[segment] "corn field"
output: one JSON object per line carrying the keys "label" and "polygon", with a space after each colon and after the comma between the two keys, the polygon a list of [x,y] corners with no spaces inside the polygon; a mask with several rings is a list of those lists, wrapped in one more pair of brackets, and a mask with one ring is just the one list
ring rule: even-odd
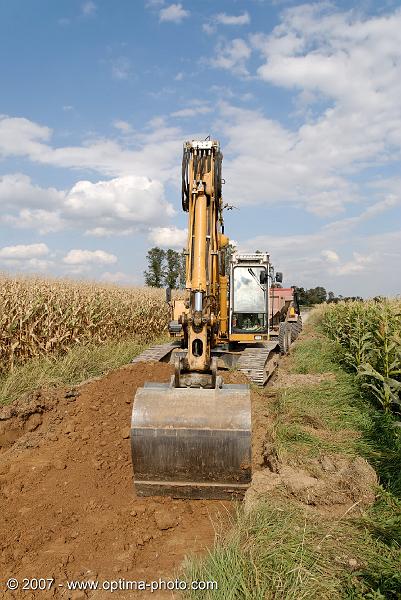
{"label": "corn field", "polygon": [[342,347],[342,358],[346,365],[357,373],[363,388],[371,393],[387,413],[394,409],[400,413],[401,401],[401,300],[380,300],[382,301],[352,302],[346,302],[327,306],[323,313],[323,325],[327,334]]}
{"label": "corn field", "polygon": [[152,288],[133,288],[74,281],[27,278],[13,278],[6,276],[0,276],[0,372],[11,371],[16,364],[21,364],[34,357],[64,353],[74,345],[82,345],[92,343],[100,345],[110,340],[120,340],[132,337],[144,342],[149,341],[165,331],[168,320],[168,312],[163,290]]}

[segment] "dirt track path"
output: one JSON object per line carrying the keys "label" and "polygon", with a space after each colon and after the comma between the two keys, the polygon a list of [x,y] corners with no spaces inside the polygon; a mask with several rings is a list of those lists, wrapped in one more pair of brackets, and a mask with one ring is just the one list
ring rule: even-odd
{"label": "dirt track path", "polygon": [[[4,592],[4,582],[9,577],[54,577],[57,584],[73,579],[145,579],[149,581],[164,577],[172,577],[187,554],[202,552],[214,542],[213,521],[219,518],[218,513],[227,515],[229,504],[216,501],[185,501],[136,497],[133,489],[129,445],[129,426],[132,403],[136,388],[142,386],[145,381],[168,381],[172,367],[161,363],[139,364],[122,368],[79,388],[79,395],[74,396],[66,389],[56,389],[15,405],[15,415],[10,415],[10,407],[3,408],[0,423],[0,508],[2,517],[0,524],[0,598]],[[50,597],[48,593],[31,594],[18,591],[13,596],[8,592],[3,597],[23,598]],[[89,596],[98,600],[106,596],[98,592]],[[126,596],[115,593],[106,595],[114,599]],[[57,589],[56,596],[70,597]],[[152,593],[151,598],[163,597]]]}

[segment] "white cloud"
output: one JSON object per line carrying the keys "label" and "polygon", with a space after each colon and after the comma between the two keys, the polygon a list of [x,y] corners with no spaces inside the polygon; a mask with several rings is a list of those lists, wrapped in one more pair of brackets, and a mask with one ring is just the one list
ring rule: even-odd
{"label": "white cloud", "polygon": [[15,208],[17,206],[26,206],[30,208],[50,209],[57,208],[65,193],[52,187],[46,188],[42,188],[32,183],[31,178],[21,173],[13,173],[0,176],[0,205],[3,212],[7,210]]}
{"label": "white cloud", "polygon": [[340,260],[338,255],[335,251],[331,250],[323,250],[321,253],[322,256],[326,259],[328,263],[336,263]]}
{"label": "white cloud", "polygon": [[19,117],[8,117],[5,115],[0,115],[0,156],[17,156],[21,155],[36,156],[47,150],[47,146],[43,143],[50,139],[52,133],[50,128],[39,125],[27,119]]}
{"label": "white cloud", "polygon": [[38,231],[40,234],[44,234],[61,231],[66,228],[66,222],[61,217],[59,211],[54,212],[40,209],[33,210],[24,208],[18,211],[17,215],[8,214],[3,216],[0,221],[10,225],[18,229],[30,229]]}
{"label": "white cloud", "polygon": [[117,272],[105,272],[100,276],[100,280],[107,283],[127,285],[132,285],[139,282],[135,276],[119,271]]}
{"label": "white cloud", "polygon": [[245,64],[251,55],[251,49],[243,39],[239,38],[234,39],[223,43],[219,42],[216,47],[215,52],[215,56],[208,61],[210,65],[216,68],[222,68],[240,76],[248,75],[248,71]]}
{"label": "white cloud", "polygon": [[64,204],[64,213],[66,217],[78,221],[89,229],[95,228],[95,235],[99,235],[102,231],[106,233],[119,232],[120,229],[152,223],[159,223],[165,217],[174,216],[174,210],[172,205],[165,201],[162,183],[143,177],[127,176],[105,181],[100,181],[93,183],[86,181],[81,181],[74,185],[66,197]]}
{"label": "white cloud", "polygon": [[96,4],[91,0],[87,0],[82,4],[81,8],[82,14],[86,16],[89,16],[95,13],[97,8]]}
{"label": "white cloud", "polygon": [[[397,295],[401,287],[401,273],[399,266],[401,259],[401,230],[379,234],[353,234],[352,239],[352,251],[350,247],[350,237],[348,232],[327,231],[323,228],[312,234],[282,235],[268,234],[239,241],[239,251],[253,251],[257,248],[269,252],[274,266],[284,273],[284,285],[296,285],[306,287],[322,285],[327,289],[345,295],[359,295],[370,297],[380,294]],[[337,248],[329,251],[329,256],[333,259],[337,256],[339,260],[327,261],[327,245]]]}
{"label": "white cloud", "polygon": [[113,125],[116,129],[125,134],[131,133],[133,130],[131,125],[127,121],[121,120],[114,120]]}
{"label": "white cloud", "polygon": [[[284,11],[281,23],[269,35],[259,34],[250,37],[251,47],[262,56],[263,62],[257,72],[261,80],[289,89],[301,97],[307,114],[297,113],[298,127],[284,126],[256,111],[243,111],[223,103],[217,126],[226,138],[224,172],[228,183],[226,189],[235,204],[285,202],[305,209],[324,218],[339,214],[350,204],[369,204],[365,214],[341,221],[341,227],[353,225],[397,205],[400,192],[395,191],[372,202],[372,190],[363,189],[361,181],[369,188],[369,167],[396,166],[401,154],[401,92],[399,32],[401,28],[401,8],[385,16],[362,18],[356,11],[340,12],[328,3],[298,6]],[[238,54],[242,62],[237,70],[237,56],[220,47],[212,64],[235,71],[240,75],[245,74],[249,47],[243,39]],[[308,103],[318,101],[309,112]]]}
{"label": "white cloud", "polygon": [[174,3],[161,9],[159,13],[159,18],[160,22],[168,22],[181,23],[183,19],[189,17],[190,13],[188,10],[184,9],[181,3]]}
{"label": "white cloud", "polygon": [[53,148],[48,142],[52,135],[52,130],[25,119],[8,117],[4,115],[0,117],[0,155],[5,157],[18,156],[28,158],[35,162],[65,168],[89,169],[110,177],[129,175],[145,176],[162,181],[177,179],[176,169],[180,159],[183,135],[179,128],[166,126],[163,120],[154,120],[147,124],[144,132],[135,132],[130,138],[130,148],[113,139],[97,138],[92,137],[84,141],[82,145]]}
{"label": "white cloud", "polygon": [[224,176],[227,182],[225,193],[236,206],[247,204],[272,204],[282,202],[304,208],[308,211],[323,217],[333,215],[342,211],[347,203],[356,201],[357,196],[353,185],[334,168],[337,164],[336,158],[318,153],[315,149],[309,153],[303,151],[299,133],[285,128],[277,122],[267,118],[257,111],[241,109],[222,103],[220,107],[220,117],[216,126],[228,141],[225,147]]}
{"label": "white cloud", "polygon": [[216,30],[218,25],[231,26],[240,26],[245,25],[250,23],[250,14],[245,10],[242,14],[238,15],[231,15],[224,12],[215,15],[208,21],[202,25],[203,31],[209,35],[213,34]]}
{"label": "white cloud", "polygon": [[64,228],[65,224],[61,215],[61,209],[65,196],[65,192],[52,188],[42,188],[34,184],[28,176],[20,173],[14,173],[0,177],[0,203],[1,211],[0,222],[21,229],[33,229],[42,234],[58,231]]}
{"label": "white cloud", "polygon": [[401,26],[401,8],[388,15],[361,18],[356,11],[340,12],[331,5],[324,3],[292,8],[284,13],[283,22],[268,36],[254,36],[253,45],[264,56],[264,62],[258,69],[259,77],[268,82],[303,93],[311,93],[326,101],[326,107],[314,121],[305,124],[300,130],[304,152],[331,156],[338,166],[349,171],[352,165],[358,162],[362,168],[377,160],[394,160],[400,155],[401,139],[401,80],[399,66],[401,58],[401,47],[399,43],[399,33]]}
{"label": "white cloud", "polygon": [[157,227],[151,229],[149,233],[149,238],[151,242],[158,246],[174,248],[179,248],[181,249],[186,246],[187,240],[187,229],[180,229],[176,227]]}
{"label": "white cloud", "polygon": [[203,24],[202,27],[203,30],[206,34],[211,35],[216,32],[216,26],[209,22],[207,22]]}
{"label": "white cloud", "polygon": [[190,118],[202,114],[207,114],[213,111],[209,105],[202,105],[194,106],[190,107],[173,112],[169,115],[176,118]]}
{"label": "white cloud", "polygon": [[212,20],[219,24],[232,26],[230,25],[245,25],[250,23],[250,17],[248,12],[244,11],[241,15],[230,15],[226,13],[220,13],[216,15]]}
{"label": "white cloud", "polygon": [[369,185],[374,192],[374,197],[378,199],[368,206],[358,215],[350,217],[346,217],[337,221],[333,221],[325,226],[326,231],[339,232],[344,232],[349,231],[369,220],[387,211],[395,208],[401,204],[401,194],[399,191],[401,188],[401,181],[398,177],[381,182]]}
{"label": "white cloud", "polygon": [[68,192],[49,188],[42,188],[33,184],[30,178],[22,174],[18,173],[0,177],[0,200],[1,214],[0,221],[16,228],[36,230],[44,234],[70,228],[98,237],[110,235],[123,235],[132,234],[135,230],[165,223],[175,214],[173,206],[165,200],[163,184],[159,181],[133,175],[94,182],[78,181]]}
{"label": "white cloud", "polygon": [[75,266],[88,265],[98,265],[113,264],[117,262],[117,257],[114,255],[106,252],[102,250],[97,250],[93,251],[78,249],[71,249],[63,259],[63,263],[69,265]]}
{"label": "white cloud", "polygon": [[0,260],[25,260],[35,258],[39,258],[48,255],[49,250],[46,244],[42,243],[36,243],[38,244],[21,245],[7,246],[0,249]]}
{"label": "white cloud", "polygon": [[362,255],[354,251],[353,255],[353,259],[344,263],[344,264],[337,267],[335,271],[335,275],[349,275],[366,270],[373,262],[377,255]]}
{"label": "white cloud", "polygon": [[104,237],[123,236],[132,235],[136,233],[141,228],[134,226],[124,227],[122,224],[117,226],[109,227],[91,227],[85,230],[84,233],[85,236],[101,238]]}
{"label": "white cloud", "polygon": [[46,271],[53,263],[48,257],[50,251],[46,244],[42,243],[8,246],[0,248],[0,263],[7,269],[27,272]]}

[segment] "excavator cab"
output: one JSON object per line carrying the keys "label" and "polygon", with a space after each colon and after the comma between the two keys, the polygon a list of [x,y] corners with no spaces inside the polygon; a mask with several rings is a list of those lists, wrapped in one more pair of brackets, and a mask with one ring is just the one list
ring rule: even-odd
{"label": "excavator cab", "polygon": [[188,238],[186,250],[186,298],[174,301],[173,316],[169,326],[170,333],[181,338],[182,348],[173,352],[174,373],[169,384],[149,383],[137,390],[133,407],[131,429],[131,442],[135,489],[138,495],[167,495],[180,498],[235,498],[243,496],[251,480],[251,410],[249,385],[226,385],[217,373],[217,360],[214,354],[221,335],[227,336],[228,323],[227,306],[227,278],[224,272],[225,259],[224,250],[228,244],[228,239],[224,234],[221,177],[222,155],[218,141],[208,140],[192,141],[184,143],[182,170],[182,208],[188,215]]}
{"label": "excavator cab", "polygon": [[246,344],[258,343],[269,340],[269,297],[272,275],[272,270],[268,253],[240,254],[235,253],[231,258],[230,264],[229,323],[229,341]]}

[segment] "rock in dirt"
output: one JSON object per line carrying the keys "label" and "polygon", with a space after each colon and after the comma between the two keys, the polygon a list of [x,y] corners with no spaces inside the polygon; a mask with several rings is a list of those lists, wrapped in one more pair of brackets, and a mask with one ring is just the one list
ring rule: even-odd
{"label": "rock in dirt", "polygon": [[304,470],[300,469],[295,469],[289,466],[285,466],[280,470],[280,475],[283,483],[288,491],[292,494],[296,496],[310,489],[315,487],[319,482],[318,478],[308,475]]}
{"label": "rock in dirt", "polygon": [[246,513],[252,510],[259,500],[267,497],[271,491],[281,483],[281,478],[279,474],[273,472],[268,469],[263,469],[259,471],[256,471],[253,475],[251,485],[246,492],[244,500],[244,509]]}
{"label": "rock in dirt", "polygon": [[37,413],[35,413],[31,415],[30,416],[26,422],[26,430],[31,432],[38,428],[42,423],[43,419],[41,414]]}
{"label": "rock in dirt", "polygon": [[71,389],[67,391],[65,395],[65,398],[71,400],[69,401],[74,401],[78,396],[79,398],[80,392],[77,390],[75,389]]}
{"label": "rock in dirt", "polygon": [[131,434],[130,427],[128,426],[121,429],[121,437],[124,439],[129,439],[130,437],[130,432]]}
{"label": "rock in dirt", "polygon": [[4,420],[8,420],[11,419],[14,414],[13,408],[10,406],[5,406],[0,409],[0,421]]}
{"label": "rock in dirt", "polygon": [[278,473],[280,469],[280,462],[278,454],[274,443],[266,440],[263,444],[262,457],[261,455],[262,466],[267,467],[271,472]]}
{"label": "rock in dirt", "polygon": [[66,469],[66,465],[67,466],[65,462],[59,459],[55,459],[52,464],[55,469],[58,470],[62,470]]}
{"label": "rock in dirt", "polygon": [[154,516],[156,523],[157,527],[161,530],[166,530],[175,527],[178,523],[177,517],[170,512],[161,510],[155,510]]}

